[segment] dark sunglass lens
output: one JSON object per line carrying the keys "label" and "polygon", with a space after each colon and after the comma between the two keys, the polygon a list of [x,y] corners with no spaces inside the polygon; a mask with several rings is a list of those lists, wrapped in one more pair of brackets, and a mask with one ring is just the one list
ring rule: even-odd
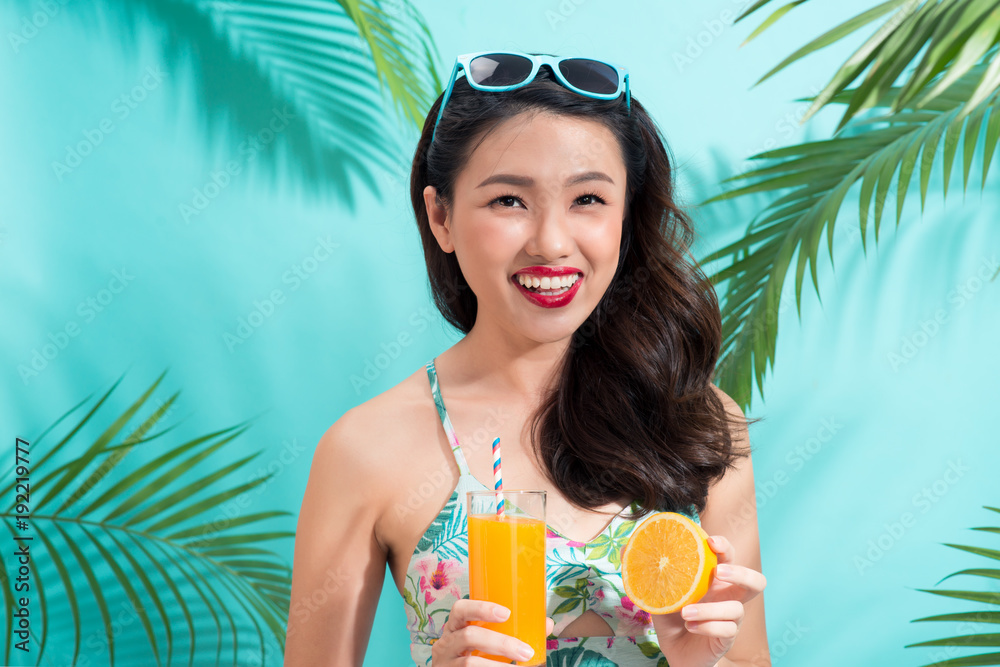
{"label": "dark sunglass lens", "polygon": [[603,63],[588,59],[575,58],[562,61],[559,66],[561,72],[568,82],[579,89],[598,94],[613,94],[618,90],[619,84],[618,74],[615,69]]}
{"label": "dark sunglass lens", "polygon": [[506,54],[489,54],[475,58],[471,61],[468,74],[476,84],[484,86],[510,86],[525,81],[532,69],[532,62],[528,59],[521,56]]}

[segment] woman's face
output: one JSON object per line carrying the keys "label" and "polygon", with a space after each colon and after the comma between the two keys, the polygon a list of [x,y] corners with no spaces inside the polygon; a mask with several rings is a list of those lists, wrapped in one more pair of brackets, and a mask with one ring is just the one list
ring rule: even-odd
{"label": "woman's face", "polygon": [[505,329],[510,335],[550,343],[569,337],[586,320],[606,291],[618,265],[625,201],[626,171],[618,144],[612,132],[597,121],[546,112],[525,112],[502,123],[477,146],[455,183],[451,205],[447,210],[436,203],[434,186],[425,187],[424,196],[433,232],[444,252],[455,252],[461,270],[478,300],[476,328],[485,324]]}

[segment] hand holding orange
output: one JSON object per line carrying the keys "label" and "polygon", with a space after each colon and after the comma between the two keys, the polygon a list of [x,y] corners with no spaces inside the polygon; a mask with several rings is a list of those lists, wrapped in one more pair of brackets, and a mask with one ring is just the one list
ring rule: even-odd
{"label": "hand holding orange", "polygon": [[677,611],[686,605],[699,601],[708,591],[718,558],[708,543],[708,534],[695,522],[683,515],[671,512],[654,514],[635,528],[621,555],[623,581],[625,592],[637,607],[653,614],[665,614]]}

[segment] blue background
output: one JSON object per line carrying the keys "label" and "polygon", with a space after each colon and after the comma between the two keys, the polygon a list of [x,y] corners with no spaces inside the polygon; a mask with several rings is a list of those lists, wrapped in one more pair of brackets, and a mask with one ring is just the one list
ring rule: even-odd
{"label": "blue background", "polygon": [[[136,48],[123,48],[114,19],[86,25],[70,2],[20,51],[0,47],[0,350],[0,402],[6,439],[36,435],[72,405],[127,372],[122,391],[135,396],[167,367],[166,390],[179,390],[180,434],[194,436],[260,415],[242,447],[265,450],[261,463],[280,461],[279,471],[254,508],[298,511],[315,442],[343,412],[394,385],[458,339],[431,307],[422,256],[408,196],[408,162],[418,133],[399,124],[400,169],[379,174],[378,197],[358,183],[353,207],[337,196],[308,197],[286,173],[273,178],[251,162],[197,215],[185,220],[179,209],[239,152],[201,121],[187,61],[162,59],[163,28],[152,23],[135,35]],[[857,234],[856,187],[838,220],[834,265],[820,257],[822,305],[807,286],[799,322],[789,280],[774,368],[748,415],[765,419],[752,428],[769,640],[775,665],[917,665],[964,652],[903,648],[904,644],[961,633],[911,619],[976,607],[917,591],[962,568],[982,566],[974,556],[941,546],[946,542],[996,547],[995,536],[967,529],[997,521],[982,505],[997,505],[998,282],[989,282],[1000,255],[996,175],[981,195],[975,166],[965,196],[957,172],[945,202],[937,170],[923,216],[913,187],[898,231],[887,219],[877,247],[870,236],[866,257]],[[600,55],[630,68],[633,93],[661,124],[679,169],[682,195],[698,225],[698,257],[738,237],[765,199],[755,198],[697,208],[759,150],[829,135],[836,117],[826,111],[799,128],[805,105],[792,100],[816,92],[867,32],[809,58],[752,89],[754,81],[805,41],[875,2],[806,3],[746,47],[739,45],[760,18],[730,25],[745,2],[543,1],[436,3],[417,2],[438,45],[440,77],[447,77],[455,54],[492,48]],[[410,656],[402,602],[387,575],[365,665],[407,664]],[[104,117],[115,127],[77,169],[59,179],[51,166]],[[81,330],[37,376],[23,378],[18,369],[72,319]],[[242,345],[227,344],[225,337],[275,288],[286,297]],[[358,386],[351,380],[405,331],[413,340],[369,384]],[[115,113],[111,102],[140,83],[150,67],[165,73],[126,118]],[[133,277],[92,320],[81,304],[107,286],[117,270]],[[298,286],[286,274],[325,243],[336,247]],[[0,25],[14,30],[26,12],[24,5],[2,3]],[[292,541],[274,546],[292,562]]]}

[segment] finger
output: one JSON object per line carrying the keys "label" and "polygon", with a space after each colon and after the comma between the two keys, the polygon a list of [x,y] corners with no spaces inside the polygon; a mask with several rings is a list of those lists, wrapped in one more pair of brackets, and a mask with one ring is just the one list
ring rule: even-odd
{"label": "finger", "polygon": [[709,537],[708,541],[709,545],[716,554],[719,563],[730,563],[734,561],[735,557],[735,550],[731,542],[725,536],[719,535],[714,535]]}
{"label": "finger", "polygon": [[453,632],[461,629],[469,625],[473,621],[501,622],[508,619],[511,611],[502,605],[493,602],[463,599],[456,601],[453,605],[448,618],[443,628]]}
{"label": "finger", "polygon": [[554,619],[550,617],[546,617],[546,636],[552,634],[554,629]]}
{"label": "finger", "polygon": [[745,612],[743,604],[737,600],[726,600],[724,601],[685,605],[681,611],[682,618],[687,621],[707,621],[711,620],[734,621],[738,625],[742,622]]}
{"label": "finger", "polygon": [[725,639],[732,639],[736,637],[738,632],[738,627],[736,623],[731,621],[687,621],[684,628],[689,632],[700,635]]}
{"label": "finger", "polygon": [[726,564],[716,566],[715,576],[719,581],[742,588],[750,595],[743,600],[751,598],[762,592],[766,586],[766,577],[761,572],[744,566]]}
{"label": "finger", "polygon": [[457,656],[469,651],[476,650],[492,655],[503,656],[518,661],[528,661],[533,655],[533,650],[530,645],[515,638],[481,626],[469,625],[449,635],[449,651],[454,651]]}

